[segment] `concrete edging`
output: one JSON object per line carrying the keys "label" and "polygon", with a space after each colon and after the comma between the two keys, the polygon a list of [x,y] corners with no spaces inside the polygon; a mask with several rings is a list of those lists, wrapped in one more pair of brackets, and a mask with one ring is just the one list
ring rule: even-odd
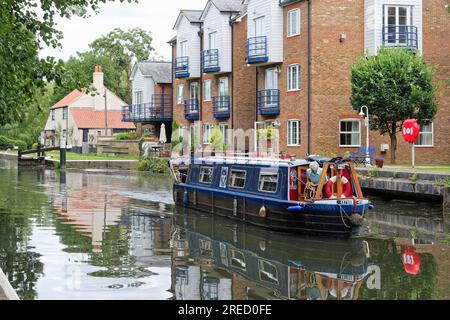
{"label": "concrete edging", "polygon": [[20,299],[15,291],[10,284],[7,278],[3,272],[1,268],[0,269],[0,290],[4,290],[3,291],[5,295],[8,300],[20,300]]}

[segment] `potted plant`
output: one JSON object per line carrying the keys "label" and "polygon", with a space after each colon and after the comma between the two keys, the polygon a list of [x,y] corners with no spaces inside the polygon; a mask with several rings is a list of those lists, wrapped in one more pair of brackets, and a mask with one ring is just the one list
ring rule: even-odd
{"label": "potted plant", "polygon": [[380,168],[383,168],[384,162],[384,158],[380,157],[376,157],[374,158],[376,166]]}

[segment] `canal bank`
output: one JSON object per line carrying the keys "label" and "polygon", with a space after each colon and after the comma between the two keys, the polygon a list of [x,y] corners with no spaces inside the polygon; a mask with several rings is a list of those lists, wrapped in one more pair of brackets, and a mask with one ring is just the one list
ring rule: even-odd
{"label": "canal bank", "polygon": [[1,268],[0,269],[0,301],[3,300],[19,300],[19,298],[16,293],[15,291],[10,284],[7,278],[3,272]]}

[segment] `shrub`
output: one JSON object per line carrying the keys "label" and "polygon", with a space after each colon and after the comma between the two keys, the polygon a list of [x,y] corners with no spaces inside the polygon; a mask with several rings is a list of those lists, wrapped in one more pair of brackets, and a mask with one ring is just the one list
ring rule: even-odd
{"label": "shrub", "polygon": [[12,147],[14,145],[14,141],[13,140],[8,138],[4,136],[0,136],[0,147],[5,148]]}
{"label": "shrub", "polygon": [[135,131],[131,131],[130,133],[129,131],[129,140],[137,140],[138,138],[137,133]]}
{"label": "shrub", "polygon": [[28,146],[27,143],[21,140],[15,140],[14,143],[14,145],[18,147],[19,150],[26,150]]}
{"label": "shrub", "polygon": [[367,176],[372,178],[376,178],[380,177],[380,169],[378,167],[374,167],[368,171]]}
{"label": "shrub", "polygon": [[139,171],[146,171],[154,173],[167,173],[169,172],[169,168],[167,162],[167,160],[162,158],[143,158],[138,162],[138,166],[137,167]]}
{"label": "shrub", "polygon": [[418,179],[418,177],[417,173],[412,174],[409,178],[409,180],[415,183]]}
{"label": "shrub", "polygon": [[130,140],[130,133],[120,133],[116,135],[115,138],[117,140]]}

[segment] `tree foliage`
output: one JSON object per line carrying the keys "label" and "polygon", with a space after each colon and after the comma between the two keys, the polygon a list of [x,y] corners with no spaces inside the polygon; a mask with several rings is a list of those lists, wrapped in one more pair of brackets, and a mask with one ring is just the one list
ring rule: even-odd
{"label": "tree foliage", "polygon": [[391,141],[391,162],[395,164],[395,152],[397,144],[396,135],[400,130],[405,119],[413,118],[422,124],[426,121],[433,119],[437,111],[437,105],[435,95],[437,88],[432,79],[433,75],[433,69],[426,65],[420,55],[409,52],[401,48],[382,48],[377,56],[361,57],[351,70],[351,81],[352,89],[351,104],[358,113],[362,105],[367,105],[369,109],[371,130],[379,130],[381,134],[389,134]]}
{"label": "tree foliage", "polygon": [[[53,57],[40,58],[38,54],[40,49],[45,45],[55,48],[60,47],[60,41],[62,37],[62,33],[56,29],[55,17],[69,18],[74,15],[85,17],[89,15],[89,8],[96,12],[99,8],[99,4],[115,0],[38,0],[34,1],[26,0],[2,0],[0,4],[0,73],[2,77],[0,84],[0,126],[22,117],[21,107],[32,100],[32,96],[36,89],[45,89],[48,81],[54,81],[58,84],[60,79],[62,62],[57,62]],[[136,2],[136,0],[125,0],[129,2]]]}

